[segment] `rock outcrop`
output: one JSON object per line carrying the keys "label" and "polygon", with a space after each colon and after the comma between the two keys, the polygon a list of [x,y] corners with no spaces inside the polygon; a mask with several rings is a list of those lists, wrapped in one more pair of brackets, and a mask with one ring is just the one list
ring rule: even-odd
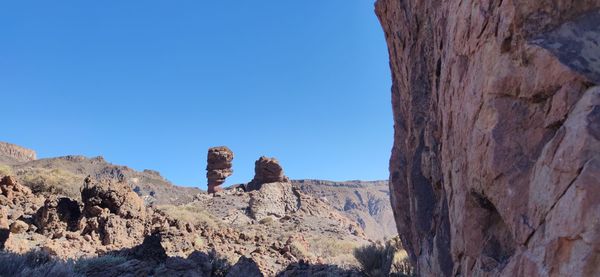
{"label": "rock outcrop", "polygon": [[388,45],[392,75],[392,104],[394,112],[394,144],[390,161],[390,181],[391,199],[400,236],[420,274],[426,276],[600,276],[600,134],[600,88],[596,86],[600,70],[597,61],[600,18],[598,1],[535,0],[515,1],[457,1],[377,0],[376,12],[383,27]]}
{"label": "rock outcrop", "polygon": [[304,193],[322,199],[344,214],[358,223],[370,239],[377,240],[386,240],[397,235],[397,231],[390,203],[389,188],[389,181],[362,181],[354,180],[350,181],[338,182],[319,180],[292,180],[293,187]]}
{"label": "rock outcrop", "polygon": [[284,182],[289,182],[289,178],[285,176],[283,169],[276,158],[272,158],[261,156],[255,163],[255,175],[252,181],[246,187],[247,191],[257,190],[261,188],[262,185],[267,183]]}
{"label": "rock outcrop", "polygon": [[8,143],[0,142],[0,163],[6,163],[10,164],[27,162],[31,161],[36,160],[36,151],[29,149],[16,145]]}
{"label": "rock outcrop", "polygon": [[194,228],[191,224],[174,219],[155,209],[144,207],[142,199],[129,188],[126,184],[109,180],[97,180],[87,177],[81,193],[82,203],[74,199],[52,195],[44,200],[43,196],[33,194],[30,189],[18,183],[11,177],[7,176],[0,181],[0,205],[0,245],[2,249],[16,253],[23,253],[41,249],[49,254],[63,258],[70,258],[99,255],[107,252],[135,246],[141,244],[145,237],[157,234],[164,238],[162,247],[171,255],[179,255],[184,256],[196,250]]}
{"label": "rock outcrop", "polygon": [[222,190],[221,186],[225,181],[225,179],[233,174],[232,165],[232,161],[234,157],[233,152],[229,148],[224,146],[216,147],[209,148],[207,158],[207,165],[208,193],[214,193]]}

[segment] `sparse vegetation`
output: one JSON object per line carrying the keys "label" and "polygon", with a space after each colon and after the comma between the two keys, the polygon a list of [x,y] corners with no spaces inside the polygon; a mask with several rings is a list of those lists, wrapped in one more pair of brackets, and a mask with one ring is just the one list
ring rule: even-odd
{"label": "sparse vegetation", "polygon": [[291,243],[290,248],[292,254],[296,257],[300,259],[308,260],[312,260],[315,258],[313,254],[301,243],[297,241],[295,241]]}
{"label": "sparse vegetation", "polygon": [[91,272],[102,272],[103,270],[126,262],[128,260],[124,257],[120,256],[108,255],[104,255],[106,256],[102,256],[91,258],[83,258],[78,260],[74,265],[74,271],[80,274],[86,275]]}
{"label": "sparse vegetation", "polygon": [[51,194],[58,194],[70,197],[76,199],[80,199],[80,188],[83,183],[83,178],[64,170],[58,169],[34,168],[18,173],[18,177],[22,183],[30,188],[34,193]]}
{"label": "sparse vegetation", "polygon": [[2,252],[0,254],[0,276],[24,276],[39,277],[46,276],[69,277],[84,277],[73,270],[73,263],[69,261],[66,262],[52,259],[48,254],[41,252],[30,252],[22,255],[10,253]]}
{"label": "sparse vegetation", "polygon": [[371,277],[386,276],[413,276],[413,270],[407,258],[408,258],[406,251],[402,247],[400,241],[397,237],[384,243],[375,243],[356,248],[354,251],[354,256],[358,261],[364,274]]}
{"label": "sparse vegetation", "polygon": [[174,218],[182,221],[189,222],[196,226],[207,226],[213,228],[218,227],[219,221],[210,214],[203,208],[193,203],[183,205],[162,205],[158,207],[158,208]]}
{"label": "sparse vegetation", "polygon": [[326,257],[335,257],[341,255],[347,254],[352,252],[357,246],[354,242],[327,237],[317,237],[319,238],[314,238],[310,241],[311,246],[315,247],[315,250],[319,256]]}
{"label": "sparse vegetation", "polygon": [[3,176],[13,175],[13,171],[11,167],[9,165],[1,164],[0,165],[0,177]]}
{"label": "sparse vegetation", "polygon": [[269,224],[273,223],[273,218],[271,217],[266,217],[264,218],[260,220],[259,219],[259,223],[264,225],[265,224]]}

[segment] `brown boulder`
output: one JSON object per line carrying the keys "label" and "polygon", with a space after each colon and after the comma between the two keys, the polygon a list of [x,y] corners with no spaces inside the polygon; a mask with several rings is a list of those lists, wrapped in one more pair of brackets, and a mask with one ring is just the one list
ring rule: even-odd
{"label": "brown boulder", "polygon": [[41,232],[46,234],[55,232],[74,231],[78,230],[80,221],[82,217],[80,203],[76,200],[64,197],[60,198],[53,195],[46,199],[44,206],[38,210],[34,217],[35,224]]}
{"label": "brown boulder", "polygon": [[26,232],[29,228],[29,225],[26,223],[20,220],[17,220],[13,222],[10,227],[10,232],[18,234]]}
{"label": "brown boulder", "polygon": [[126,219],[139,218],[145,218],[145,207],[142,199],[124,182],[116,182],[109,180],[104,180],[96,181],[89,177],[87,177],[81,191],[81,195],[84,206],[84,215],[90,217],[97,216],[97,207],[109,209],[111,213],[116,214]]}
{"label": "brown boulder", "polygon": [[8,229],[9,227],[8,212],[8,208],[5,206],[0,206],[0,229]]}
{"label": "brown boulder", "polygon": [[233,174],[232,165],[232,161],[234,157],[233,152],[229,148],[224,146],[216,147],[209,148],[207,158],[207,174],[206,174],[208,181],[208,193],[214,193],[222,190],[221,186],[225,181],[225,179]]}
{"label": "brown boulder", "polygon": [[283,169],[276,158],[269,158],[262,155],[255,163],[255,175],[253,179],[247,186],[247,191],[257,190],[261,188],[262,185],[267,183],[282,182],[289,182],[289,178],[284,175]]}

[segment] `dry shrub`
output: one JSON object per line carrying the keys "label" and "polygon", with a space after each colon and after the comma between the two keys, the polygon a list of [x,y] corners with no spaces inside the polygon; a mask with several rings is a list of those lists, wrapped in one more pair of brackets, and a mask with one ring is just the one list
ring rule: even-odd
{"label": "dry shrub", "polygon": [[18,254],[3,252],[0,253],[0,276],[23,276],[40,277],[45,276],[68,277],[84,277],[74,271],[72,262],[65,262],[52,259],[48,254],[35,251],[24,254]]}
{"label": "dry shrub", "polygon": [[402,247],[399,238],[394,238],[384,243],[375,243],[359,247],[354,250],[354,256],[358,261],[364,274],[371,277],[382,276],[413,276],[413,271],[408,259],[407,252]]}
{"label": "dry shrub", "polygon": [[19,172],[18,175],[19,180],[25,185],[29,187],[34,193],[51,194],[57,194],[66,196],[75,199],[80,199],[80,188],[83,183],[83,178],[65,170],[57,169],[32,168],[27,170]]}
{"label": "dry shrub", "polygon": [[273,219],[272,217],[266,217],[262,219],[258,222],[261,224],[272,224],[274,220]]}
{"label": "dry shrub", "polygon": [[126,258],[121,256],[107,255],[97,257],[89,258],[83,258],[78,260],[74,267],[74,271],[81,274],[86,275],[93,272],[101,272],[107,269],[127,262]]}
{"label": "dry shrub", "polygon": [[196,226],[206,226],[214,229],[218,227],[219,221],[210,214],[203,208],[193,203],[183,205],[162,205],[157,207],[168,215],[174,218],[184,222],[189,222]]}
{"label": "dry shrub", "polygon": [[5,176],[13,175],[13,172],[12,167],[8,166],[10,165],[0,164],[0,177]]}

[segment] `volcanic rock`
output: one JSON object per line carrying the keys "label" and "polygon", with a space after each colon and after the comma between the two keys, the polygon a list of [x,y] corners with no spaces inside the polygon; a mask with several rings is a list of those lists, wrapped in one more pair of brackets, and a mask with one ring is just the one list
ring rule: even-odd
{"label": "volcanic rock", "polygon": [[39,209],[34,217],[36,226],[37,226],[39,231],[43,233],[49,233],[69,231],[75,231],[79,229],[79,224],[82,216],[80,203],[75,200],[63,197],[62,198],[52,195],[45,201],[44,206]]}
{"label": "volcanic rock", "polygon": [[36,152],[32,150],[16,145],[4,142],[0,142],[0,163],[14,164],[36,160]]}
{"label": "volcanic rock", "polygon": [[255,163],[255,175],[253,179],[247,186],[246,190],[249,191],[256,190],[260,189],[262,185],[267,183],[282,182],[289,182],[289,178],[284,175],[283,169],[276,158],[270,158],[262,156]]}
{"label": "volcanic rock", "polygon": [[392,102],[395,134],[390,165],[390,188],[392,205],[401,239],[421,276],[600,276],[599,256],[600,250],[600,115],[600,88],[596,87],[600,69],[597,63],[600,16],[598,1],[542,0],[507,1],[465,1],[377,0],[376,11],[384,30],[389,52],[392,75]]}
{"label": "volcanic rock", "polygon": [[208,192],[213,193],[223,190],[220,186],[224,183],[226,178],[232,175],[233,171],[232,168],[232,162],[234,155],[232,151],[228,148],[224,146],[216,147],[209,148],[207,158],[207,166]]}
{"label": "volcanic rock", "polygon": [[277,182],[275,183],[271,183],[263,184],[261,189],[250,193],[249,210],[251,216],[258,221],[270,216],[282,217],[289,213],[297,211],[300,205],[299,195],[295,188],[292,187],[291,183],[281,183]]}
{"label": "volcanic rock", "polygon": [[81,194],[81,195],[84,206],[83,213],[87,216],[93,217],[98,215],[98,208],[106,208],[112,213],[127,219],[136,218],[145,218],[145,209],[143,200],[126,184],[121,182],[115,182],[111,180],[103,180],[97,181],[89,177],[85,179]]}
{"label": "volcanic rock", "polygon": [[16,220],[16,221],[12,223],[10,227],[10,231],[17,234],[25,232],[29,227],[30,226],[26,223],[20,220]]}

